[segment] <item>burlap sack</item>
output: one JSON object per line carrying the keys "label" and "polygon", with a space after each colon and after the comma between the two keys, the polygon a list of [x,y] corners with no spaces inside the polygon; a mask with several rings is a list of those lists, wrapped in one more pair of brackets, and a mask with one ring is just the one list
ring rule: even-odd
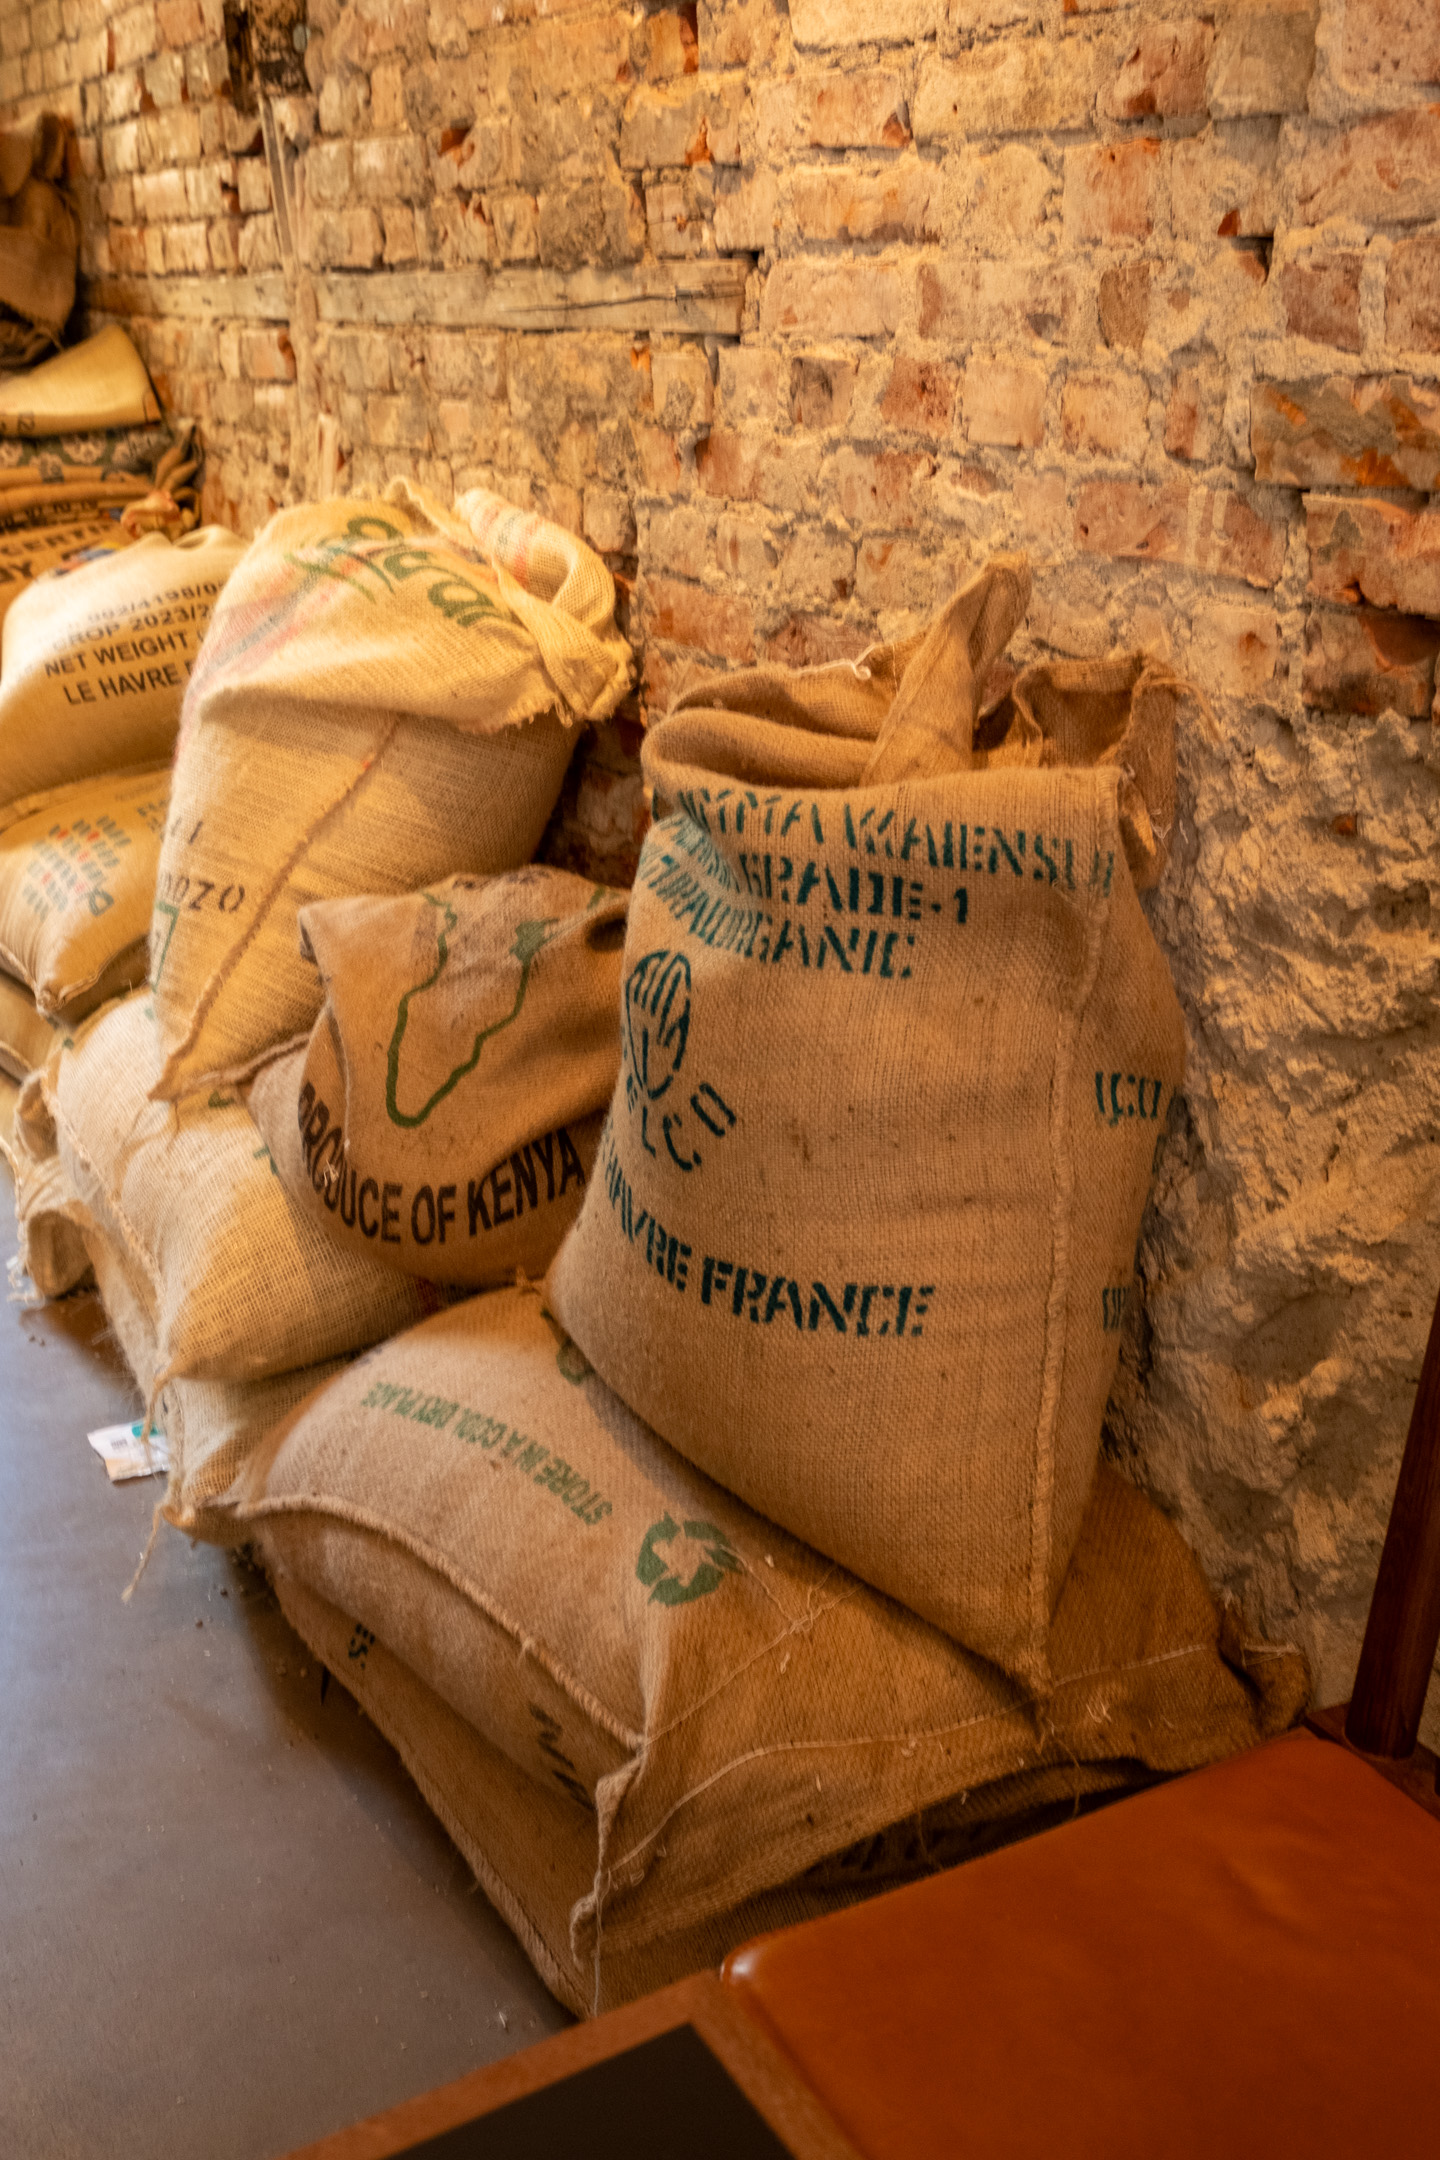
{"label": "burlap sack", "polygon": [[148,932],[169,787],[169,767],[142,774],[104,776],[51,792],[0,833],[0,966],[31,988],[40,1013],[72,1023],[111,997],[144,981],[148,959]]}
{"label": "burlap sack", "polygon": [[204,1380],[176,1378],[157,1385],[159,1353],[147,1287],[131,1270],[124,1248],[81,1211],[79,1218],[85,1257],[93,1262],[94,1276],[108,1320],[156,1428],[166,1436],[171,1465],[163,1507],[165,1518],[186,1534],[224,1543],[231,1529],[229,1515],[215,1513],[211,1502],[228,1490],[257,1444],[300,1403],[344,1368],[341,1359],[259,1380]]}
{"label": "burlap sack", "polygon": [[440,1302],[433,1288],[338,1249],[284,1192],[259,1133],[239,1099],[215,1093],[172,1105],[149,1099],[159,1058],[150,999],[143,991],[98,1013],[32,1084],[26,1142],[34,1155],[57,1154],[72,1192],[123,1261],[155,1338],[157,1378],[259,1380],[341,1356],[409,1324]]}
{"label": "burlap sack", "polygon": [[[174,543],[158,533],[77,568],[41,576],[14,600],[4,620],[0,704],[0,806],[98,774],[156,766],[171,758],[187,681],[216,599],[246,544],[224,528],[208,526]],[[16,814],[0,808],[0,823]]]}
{"label": "burlap sack", "polygon": [[39,1012],[31,990],[8,974],[0,973],[0,1071],[19,1084],[31,1073],[43,1067],[54,1050],[67,1034],[65,1025]]}
{"label": "burlap sack", "polygon": [[891,1884],[932,1872],[1045,1828],[1081,1810],[1093,1797],[1142,1782],[1137,1765],[1063,1765],[1000,1779],[862,1841],[774,1889],[728,1903],[719,1885],[719,1910],[705,1920],[667,1930],[663,1913],[644,1942],[616,1941],[608,1927],[585,1968],[570,1949],[569,1913],[594,1885],[595,1819],[528,1776],[463,1720],[370,1632],[283,1573],[275,1581],[283,1612],[317,1657],[346,1687],[393,1746],[552,1994],[580,2017],[608,2010],[696,1972],[716,1969],[731,1950],[755,1935],[823,1916]]}
{"label": "burlap sack", "polygon": [[[987,676],[1029,593],[1023,562],[1000,561],[956,597],[922,638],[837,667],[740,673],[693,688],[648,735],[643,755],[658,814],[643,851],[626,933],[622,1074],[586,1203],[550,1274],[553,1308],[611,1386],[675,1446],[736,1493],[965,1643],[1043,1687],[1048,1625],[1090,1489],[1155,1148],[1184,1065],[1182,1014],[1135,891],[1159,872],[1160,836],[1139,792],[1153,766],[1168,767],[1179,685],[1147,673],[1120,702],[1070,700],[1061,730],[1049,703],[1010,699],[977,728]],[[1126,727],[1145,729],[1146,757],[1133,756]]]}
{"label": "burlap sack", "polygon": [[83,564],[117,552],[132,544],[130,536],[112,516],[71,517],[62,521],[0,532],[0,627],[14,603],[36,578],[67,563]]}
{"label": "burlap sack", "polygon": [[0,156],[0,313],[58,344],[75,305],[79,233],[77,221],[64,189],[67,124],[55,113],[45,113],[27,129],[7,130]]}
{"label": "burlap sack", "polygon": [[[257,1448],[228,1498],[236,1536],[249,1533],[280,1582],[294,1581],[360,1623],[515,1767],[573,1807],[589,1847],[567,1890],[569,1940],[577,1973],[589,1971],[601,1929],[607,1955],[714,1916],[911,1813],[1021,1771],[1077,1762],[1177,1770],[1250,1743],[1268,1718],[1294,1715],[1298,1662],[1282,1654],[1266,1661],[1263,1690],[1251,1690],[1219,1657],[1215,1608],[1185,1547],[1153,1506],[1103,1469],[1054,1621],[1052,1691],[1043,1711],[1005,1676],[756,1516],[674,1455],[612,1396],[528,1291],[510,1289],[474,1299],[367,1354]],[[527,1876],[513,1886],[527,1905],[543,1888]]]}
{"label": "burlap sack", "polygon": [[301,935],[319,971],[326,1001],[307,1045],[262,1067],[247,1100],[284,1183],[341,1242],[405,1271],[478,1288],[544,1272],[582,1200],[619,1063],[619,980],[627,895],[537,864],[490,880],[462,879],[395,900],[353,899],[320,904],[301,914]]}
{"label": "burlap sack", "polygon": [[[190,447],[190,428],[177,440],[166,425],[44,438],[0,437],[0,527],[32,526],[103,513],[125,513],[146,503],[173,478],[176,497],[183,496],[193,512],[196,461]],[[182,522],[175,536],[189,527]]]}
{"label": "burlap sack", "polygon": [[169,1096],[244,1076],[271,1050],[310,1031],[320,1005],[319,979],[298,952],[297,911],[314,900],[412,890],[456,872],[493,873],[530,860],[559,793],[574,739],[570,724],[610,713],[629,682],[630,651],[613,624],[614,584],[600,560],[568,533],[489,498],[465,498],[454,517],[403,481],[381,502],[330,501],[280,513],[257,540],[228,590],[187,698],[156,906],[151,973],[166,1059],[160,1085]]}
{"label": "burlap sack", "polygon": [[25,1149],[11,1143],[18,1243],[16,1267],[29,1278],[42,1299],[59,1298],[94,1279],[85,1240],[86,1214],[70,1189],[58,1159],[34,1160]]}
{"label": "burlap sack", "polygon": [[0,382],[0,435],[39,436],[68,435],[90,430],[127,428],[161,421],[162,411],[140,356],[123,330],[113,324],[24,374]]}

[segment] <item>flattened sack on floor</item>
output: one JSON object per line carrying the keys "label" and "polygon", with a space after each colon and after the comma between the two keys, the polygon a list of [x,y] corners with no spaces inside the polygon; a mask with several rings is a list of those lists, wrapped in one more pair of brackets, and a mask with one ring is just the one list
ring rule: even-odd
{"label": "flattened sack on floor", "polygon": [[[1144,1497],[1102,1470],[1051,1638],[1054,1686],[1042,1713],[1014,1682],[746,1509],[667,1448],[613,1397],[528,1291],[505,1290],[469,1301],[369,1353],[257,1448],[229,1497],[236,1535],[251,1535],[280,1583],[294,1581],[364,1627],[491,1747],[571,1807],[589,1848],[549,1926],[549,1950],[584,1994],[599,1926],[606,1957],[714,1916],[912,1812],[1023,1771],[1076,1762],[1170,1770],[1205,1762],[1257,1739],[1264,1717],[1294,1715],[1295,1659],[1268,1660],[1269,1708],[1219,1657],[1215,1607],[1183,1542]],[[551,1855],[532,1846],[513,1894],[533,1915],[544,1905]]]}
{"label": "flattened sack on floor", "polygon": [[149,1100],[159,1060],[149,996],[142,991],[95,1016],[47,1069],[40,1082],[43,1106],[68,1183],[103,1237],[117,1249],[146,1309],[161,1378],[261,1379],[348,1353],[411,1323],[438,1302],[429,1287],[338,1249],[284,1191],[257,1128],[239,1098],[215,1092],[172,1104]]}
{"label": "flattened sack on floor", "polygon": [[555,1312],[615,1391],[679,1450],[748,1502],[976,1650],[1043,1687],[1048,1625],[1088,1498],[1156,1146],[1184,1066],[1183,1019],[1135,892],[1158,873],[1179,684],[1133,667],[1110,697],[1041,701],[1053,731],[1017,699],[978,725],[986,674],[1029,594],[1024,563],[1002,560],[956,597],[924,637],[834,668],[742,672],[692,688],[648,735],[642,754],[657,806],[632,897],[624,960],[623,1071],[584,1208],[548,1280]]}
{"label": "flattened sack on floor", "polygon": [[157,888],[151,973],[165,1054],[161,1090],[169,1096],[247,1075],[271,1051],[309,1032],[321,1004],[318,976],[299,953],[298,910],[319,899],[408,892],[454,873],[494,873],[530,860],[557,798],[575,739],[571,724],[608,715],[629,683],[630,652],[613,624],[614,584],[597,556],[566,532],[490,498],[464,498],[471,524],[399,481],[382,502],[331,501],[281,513],[260,535],[230,586],[188,695],[175,769],[172,822]]}
{"label": "flattened sack on floor", "polygon": [[301,915],[301,933],[319,971],[326,1001],[307,1046],[263,1067],[247,1098],[283,1180],[342,1243],[409,1272],[479,1288],[543,1273],[581,1203],[619,1063],[619,980],[627,895],[536,864],[492,879],[454,879],[429,891],[396,899],[354,899],[314,905]]}
{"label": "flattened sack on floor", "polygon": [[165,767],[144,774],[95,778],[51,793],[0,833],[0,966],[31,987],[40,1013],[74,1022],[108,998],[144,982],[148,958],[148,931],[169,788],[169,769]]}
{"label": "flattened sack on floor", "polygon": [[246,545],[223,527],[205,527],[175,543],[157,532],[118,552],[41,576],[15,600],[4,619],[0,703],[0,821],[14,815],[2,806],[94,775],[167,763],[173,750],[185,688],[217,597]]}

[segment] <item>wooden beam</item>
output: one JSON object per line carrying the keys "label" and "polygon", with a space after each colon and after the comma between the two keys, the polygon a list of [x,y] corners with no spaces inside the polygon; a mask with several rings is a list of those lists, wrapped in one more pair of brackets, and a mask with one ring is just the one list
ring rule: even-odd
{"label": "wooden beam", "polygon": [[257,276],[124,278],[96,277],[84,281],[81,300],[89,313],[119,316],[141,316],[211,321],[230,320],[288,321],[290,310],[283,277],[276,272]]}
{"label": "wooden beam", "polygon": [[738,336],[749,263],[726,258],[669,264],[643,263],[614,270],[583,269],[567,273],[544,269],[327,275],[314,279],[318,316],[325,323],[416,324],[463,328],[473,326],[531,331],[596,329]]}
{"label": "wooden beam", "polygon": [[[312,279],[319,321],[334,325],[479,327],[534,331],[597,329],[630,332],[739,336],[749,260],[727,258],[563,272],[535,269],[320,274]],[[93,313],[206,320],[287,321],[290,313],[283,277],[276,273],[247,277],[94,278],[87,285],[86,304]]]}

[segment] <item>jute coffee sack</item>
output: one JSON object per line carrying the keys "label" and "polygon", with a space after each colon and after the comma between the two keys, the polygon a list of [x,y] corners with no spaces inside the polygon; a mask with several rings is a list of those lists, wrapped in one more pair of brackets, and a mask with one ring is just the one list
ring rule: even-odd
{"label": "jute coffee sack", "polygon": [[12,605],[37,577],[68,562],[93,561],[118,552],[131,544],[131,535],[111,516],[82,516],[55,523],[0,532],[0,626]]}
{"label": "jute coffee sack", "polygon": [[0,966],[29,986],[41,1014],[73,1021],[144,980],[148,959],[148,932],[169,789],[169,769],[165,767],[149,773],[101,776],[43,796],[0,834]]}
{"label": "jute coffee sack", "polygon": [[281,513],[262,532],[230,586],[187,698],[156,904],[151,973],[165,1054],[160,1090],[170,1096],[248,1074],[266,1053],[310,1031],[321,1003],[318,977],[299,952],[297,912],[315,900],[408,892],[455,873],[495,873],[531,859],[559,793],[578,724],[612,712],[629,682],[630,651],[613,624],[614,584],[598,557],[568,533],[488,497],[463,499],[475,528],[402,481],[381,502],[331,501]]}
{"label": "jute coffee sack", "polygon": [[189,1536],[226,1543],[232,1530],[228,1512],[216,1513],[210,1503],[229,1488],[255,1446],[306,1397],[343,1369],[343,1361],[332,1361],[261,1380],[200,1380],[177,1378],[157,1385],[159,1353],[147,1287],[132,1271],[124,1248],[83,1213],[79,1220],[85,1258],[93,1261],[94,1277],[110,1326],[134,1377],[142,1404],[168,1444],[171,1466],[164,1503],[165,1518]]}
{"label": "jute coffee sack", "polygon": [[436,1309],[439,1292],[337,1248],[287,1194],[243,1102],[217,1091],[172,1105],[149,1099],[159,1059],[150,999],[143,991],[98,1013],[31,1085],[39,1095],[24,1122],[32,1154],[51,1147],[98,1232],[118,1250],[144,1304],[156,1343],[156,1377],[236,1380],[266,1378],[354,1351]]}
{"label": "jute coffee sack", "polygon": [[92,1268],[84,1236],[87,1215],[70,1189],[58,1159],[33,1160],[21,1144],[13,1148],[18,1249],[15,1266],[30,1279],[42,1299],[56,1299],[92,1280]]}
{"label": "jute coffee sack", "polygon": [[67,1032],[64,1024],[40,1012],[30,989],[10,975],[0,972],[0,1071],[18,1084],[43,1066]]}
{"label": "jute coffee sack", "polygon": [[373,1350],[315,1397],[255,1450],[229,1497],[236,1536],[252,1536],[270,1568],[352,1616],[529,1779],[566,1797],[589,1833],[588,1861],[570,1891],[569,1942],[583,1972],[601,1929],[608,1954],[704,1919],[917,1810],[1022,1771],[1076,1762],[1178,1770],[1250,1743],[1268,1717],[1293,1715],[1298,1661],[1279,1654],[1263,1667],[1266,1693],[1252,1689],[1218,1655],[1216,1611],[1188,1551],[1157,1510],[1108,1470],[1101,1472],[1051,1634],[1052,1690],[1043,1709],[999,1671],[759,1518],[672,1452],[612,1395],[526,1289],[484,1294]]}
{"label": "jute coffee sack", "polygon": [[326,1002],[307,1046],[262,1067],[247,1100],[284,1182],[343,1243],[410,1272],[478,1287],[543,1273],[581,1204],[619,1064],[619,984],[627,895],[536,864],[489,880],[461,878],[402,899],[351,899],[312,906],[300,916],[301,935],[319,970]]}
{"label": "jute coffee sack", "polygon": [[42,437],[70,435],[89,430],[110,430],[158,423],[164,416],[139,353],[119,325],[112,325],[19,376],[0,382],[0,436]]}
{"label": "jute coffee sack", "polygon": [[1135,895],[1159,870],[1159,834],[1138,787],[1172,753],[1177,684],[1124,707],[1164,740],[1142,767],[1103,702],[1091,733],[1046,734],[1049,707],[1008,701],[977,726],[987,677],[1029,594],[1024,562],[1002,559],[955,597],[923,637],[839,667],[745,672],[694,687],[648,735],[642,756],[657,808],[632,898],[624,961],[623,1069],[587,1202],[549,1277],[555,1312],[615,1390],[681,1451],[750,1503],[1008,1670],[1044,1686],[1046,1632],[1090,1490],[1156,1145],[1183,1070],[1184,1030],[1173,986]]}
{"label": "jute coffee sack", "polygon": [[730,1951],[757,1934],[822,1916],[894,1882],[904,1881],[1051,1825],[1098,1792],[1136,1783],[1135,1767],[1081,1764],[999,1779],[863,1842],[770,1890],[731,1902],[717,1884],[718,1910],[702,1921],[670,1927],[663,1911],[655,1916],[656,1932],[617,1943],[607,1923],[583,1967],[570,1945],[570,1914],[593,1887],[597,1825],[558,1788],[538,1784],[456,1713],[379,1639],[286,1573],[275,1582],[282,1611],[316,1656],[345,1686],[392,1745],[552,1994],[580,2017],[606,2011],[698,1971],[714,1971]]}
{"label": "jute coffee sack", "polygon": [[[216,599],[246,543],[221,527],[205,527],[175,543],[158,533],[78,566],[63,565],[38,579],[14,601],[4,619],[0,703],[0,806],[101,773],[153,766],[170,760],[187,682]],[[0,808],[0,822],[15,814]]]}

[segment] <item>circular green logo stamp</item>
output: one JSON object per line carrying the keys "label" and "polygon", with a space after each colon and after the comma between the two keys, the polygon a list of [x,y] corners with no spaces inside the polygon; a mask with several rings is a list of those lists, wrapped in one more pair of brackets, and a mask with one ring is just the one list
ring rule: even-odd
{"label": "circular green logo stamp", "polygon": [[[650,1588],[651,1601],[674,1607],[704,1597],[719,1587],[726,1574],[740,1571],[743,1563],[723,1531],[706,1520],[687,1520],[681,1525],[667,1514],[645,1534],[635,1568],[638,1580]],[[683,1535],[685,1545],[677,1545]]]}

